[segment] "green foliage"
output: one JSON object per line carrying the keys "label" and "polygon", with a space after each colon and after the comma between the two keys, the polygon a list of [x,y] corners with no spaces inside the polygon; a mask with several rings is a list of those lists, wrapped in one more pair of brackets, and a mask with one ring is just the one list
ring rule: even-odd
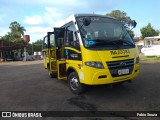
{"label": "green foliage", "polygon": [[10,41],[11,35],[7,34],[4,36],[3,35],[1,39],[5,40]]}
{"label": "green foliage", "polygon": [[118,20],[123,23],[125,27],[129,33],[132,38],[133,38],[135,34],[134,33],[133,31],[130,31],[131,27],[134,27],[133,21],[128,15],[127,17],[127,13],[123,11],[118,10],[114,10],[110,13],[106,14],[106,16],[112,17]]}
{"label": "green foliage", "polygon": [[39,51],[42,51],[42,46],[43,40],[39,39],[41,40],[37,40],[36,42],[32,43],[33,51],[37,51],[35,52]]}
{"label": "green foliage", "polygon": [[27,47],[27,51],[29,55],[32,55],[32,44],[28,43]]}
{"label": "green foliage", "polygon": [[134,26],[133,21],[128,15],[127,17],[127,13],[123,11],[118,10],[114,10],[110,13],[106,14],[106,16],[112,17],[120,21],[125,24],[126,27],[133,27]]}
{"label": "green foliage", "polygon": [[33,43],[35,44],[42,45],[43,41],[44,40],[39,39],[41,40],[37,40],[36,42]]}
{"label": "green foliage", "polygon": [[151,25],[151,23],[148,23],[148,25],[140,29],[142,35],[141,38],[144,39],[145,37],[149,37],[156,36],[159,34],[159,31],[154,29]]}
{"label": "green foliage", "polygon": [[23,27],[16,21],[15,21],[11,23],[9,27],[10,31],[11,32],[9,32],[4,36],[1,38],[4,40],[6,40],[17,43],[26,44],[23,40],[22,37],[24,35],[24,31],[26,31],[24,27]]}
{"label": "green foliage", "polygon": [[[32,52],[32,45],[31,44],[26,42],[23,40],[24,32],[26,31],[24,27],[23,27],[16,21],[15,21],[11,23],[9,27],[10,31],[11,32],[9,32],[4,36],[0,39],[11,41],[9,42],[13,42],[16,43],[27,46],[27,51],[30,55]],[[15,53],[18,53],[19,50],[14,50]]]}
{"label": "green foliage", "polygon": [[133,39],[133,38],[135,35],[133,31],[129,31],[129,33],[132,39]]}
{"label": "green foliage", "polygon": [[21,37],[21,34],[23,36],[24,35],[24,31],[26,31],[24,27],[23,27],[16,21],[15,21],[11,23],[9,27],[11,29],[11,33],[14,35],[16,36],[14,37]]}

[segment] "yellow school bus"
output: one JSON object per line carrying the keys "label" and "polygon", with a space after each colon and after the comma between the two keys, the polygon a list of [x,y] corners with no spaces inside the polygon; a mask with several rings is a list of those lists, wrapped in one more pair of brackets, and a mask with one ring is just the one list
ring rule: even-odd
{"label": "yellow school bus", "polygon": [[[105,84],[120,83],[130,81],[138,75],[140,71],[139,56],[135,45],[133,41],[122,23],[115,19],[101,15],[91,14],[75,14],[66,19],[59,28],[54,28],[54,32],[48,32],[43,41],[43,52],[44,66],[48,71],[50,77],[55,77],[59,80],[67,80],[70,88],[73,93],[79,94],[85,91],[87,85],[100,85]],[[136,22],[133,22],[134,26],[136,26]]]}

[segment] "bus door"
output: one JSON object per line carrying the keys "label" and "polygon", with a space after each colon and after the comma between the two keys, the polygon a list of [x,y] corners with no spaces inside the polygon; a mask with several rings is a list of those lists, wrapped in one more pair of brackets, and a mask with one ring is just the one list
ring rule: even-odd
{"label": "bus door", "polygon": [[57,66],[57,74],[58,72],[57,76],[58,80],[64,79],[68,78],[65,76],[67,75],[66,72],[66,63],[65,56],[64,52],[65,54],[64,45],[64,41],[65,29],[63,28],[54,28],[55,39],[56,49]]}
{"label": "bus door", "polygon": [[47,33],[48,39],[48,47],[49,61],[49,68],[48,68],[50,72],[51,75],[55,75],[57,72],[56,57],[56,50],[55,41],[54,32],[49,32]]}

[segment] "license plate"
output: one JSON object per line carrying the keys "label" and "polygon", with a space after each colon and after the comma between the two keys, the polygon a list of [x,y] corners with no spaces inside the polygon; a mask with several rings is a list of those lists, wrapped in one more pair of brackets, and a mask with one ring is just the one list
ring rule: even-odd
{"label": "license plate", "polygon": [[122,75],[127,74],[129,73],[129,69],[120,69],[122,70],[118,70],[118,75]]}

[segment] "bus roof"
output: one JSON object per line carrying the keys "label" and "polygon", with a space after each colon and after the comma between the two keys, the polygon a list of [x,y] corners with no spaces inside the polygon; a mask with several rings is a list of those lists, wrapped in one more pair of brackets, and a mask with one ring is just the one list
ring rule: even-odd
{"label": "bus roof", "polygon": [[88,16],[93,17],[104,17],[116,20],[116,19],[108,16],[97,14],[73,14],[66,19],[60,22],[60,24],[55,25],[58,27],[60,27],[66,24],[67,23],[71,22],[71,21],[75,22],[77,20],[74,18],[79,17],[90,17]]}

